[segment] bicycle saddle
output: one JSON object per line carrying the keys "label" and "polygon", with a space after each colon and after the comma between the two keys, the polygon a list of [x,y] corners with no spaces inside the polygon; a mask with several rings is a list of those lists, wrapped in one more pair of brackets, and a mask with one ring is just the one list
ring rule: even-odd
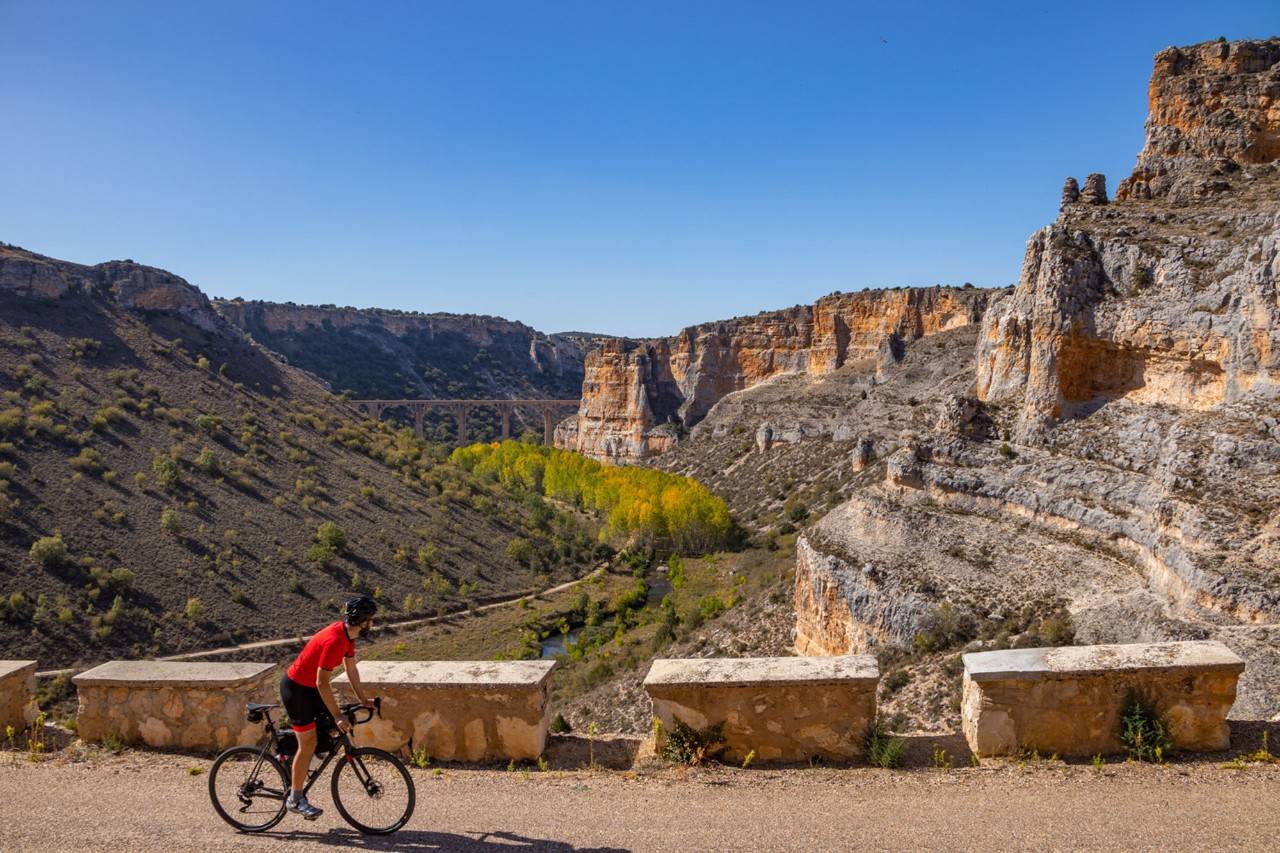
{"label": "bicycle saddle", "polygon": [[247,710],[251,713],[274,709],[281,706],[278,704],[247,703]]}

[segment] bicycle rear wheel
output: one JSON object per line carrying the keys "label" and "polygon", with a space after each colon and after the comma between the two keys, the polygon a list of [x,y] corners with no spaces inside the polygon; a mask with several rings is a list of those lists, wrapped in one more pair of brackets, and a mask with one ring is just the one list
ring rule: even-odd
{"label": "bicycle rear wheel", "polygon": [[285,800],[288,784],[284,768],[274,756],[263,752],[262,747],[238,746],[227,750],[217,757],[210,771],[208,786],[214,808],[225,821],[243,832],[262,832],[274,827],[285,816]]}
{"label": "bicycle rear wheel", "polygon": [[332,776],[331,791],[335,806],[346,821],[364,834],[389,834],[403,827],[411,817],[415,804],[415,788],[409,773],[402,763],[390,753],[374,748],[360,748],[351,750],[339,758]]}

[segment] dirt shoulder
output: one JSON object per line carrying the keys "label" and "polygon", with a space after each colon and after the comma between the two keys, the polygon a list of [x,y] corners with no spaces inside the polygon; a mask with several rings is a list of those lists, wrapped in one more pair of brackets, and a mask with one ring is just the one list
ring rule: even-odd
{"label": "dirt shoulder", "polygon": [[361,838],[344,825],[323,791],[314,800],[327,812],[314,824],[290,817],[276,831],[263,836],[237,835],[210,808],[207,791],[209,760],[147,753],[106,754],[92,751],[31,764],[18,757],[0,764],[0,846],[6,850],[312,850],[341,845],[373,850],[508,851],[788,850],[881,849],[1016,849],[1183,850],[1272,849],[1280,831],[1280,769],[1273,765],[1234,771],[1214,762],[1146,766],[1117,764],[1100,768],[1041,761],[946,769],[691,769],[651,766],[629,771],[516,771],[433,768],[413,770],[418,804],[410,826],[390,838]]}

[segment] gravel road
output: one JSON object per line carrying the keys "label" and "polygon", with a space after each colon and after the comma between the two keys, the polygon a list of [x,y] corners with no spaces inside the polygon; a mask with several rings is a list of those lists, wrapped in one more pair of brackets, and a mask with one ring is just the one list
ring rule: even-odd
{"label": "gravel road", "polygon": [[409,827],[389,838],[364,838],[346,828],[324,792],[314,799],[327,813],[313,824],[291,816],[274,832],[261,836],[237,835],[211,810],[206,790],[208,760],[129,753],[87,762],[30,764],[14,759],[0,765],[0,849],[7,851],[305,851],[344,846],[372,850],[473,851],[651,851],[917,849],[978,850],[1174,850],[1277,849],[1280,830],[1280,767],[1233,771],[1214,765],[1135,767],[1037,766],[946,770],[672,770],[523,773],[445,769],[442,774],[414,770],[419,802]]}

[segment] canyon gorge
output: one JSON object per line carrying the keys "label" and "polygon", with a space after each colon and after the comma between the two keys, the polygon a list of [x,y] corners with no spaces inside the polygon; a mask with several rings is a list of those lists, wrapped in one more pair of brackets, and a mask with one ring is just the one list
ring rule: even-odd
{"label": "canyon gorge", "polygon": [[1273,718],[1280,709],[1280,364],[1280,40],[1169,47],[1155,58],[1144,147],[1112,200],[1102,174],[1065,181],[1059,218],[1030,237],[1017,285],[1004,289],[914,288],[835,294],[808,306],[692,327],[669,339],[611,343],[587,355],[581,410],[557,430],[557,444],[606,461],[648,464],[696,476],[724,495],[743,522],[761,537],[800,527],[794,574],[795,650],[806,655],[901,650],[913,683],[889,704],[931,704],[941,720],[955,715],[939,686],[952,679],[930,649],[967,641],[967,650],[1073,636],[1078,643],[1222,638],[1248,660],[1235,715]]}

